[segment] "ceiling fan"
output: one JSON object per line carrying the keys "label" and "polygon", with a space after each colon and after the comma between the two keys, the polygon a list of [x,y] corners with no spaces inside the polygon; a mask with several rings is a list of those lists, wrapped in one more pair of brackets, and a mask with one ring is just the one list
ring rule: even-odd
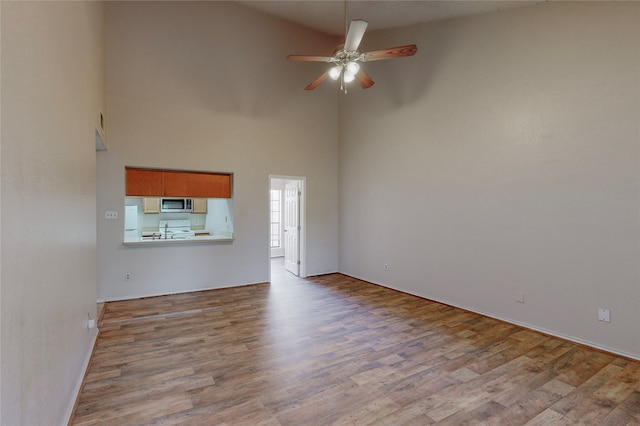
{"label": "ceiling fan", "polygon": [[[361,53],[358,48],[368,25],[366,21],[358,19],[351,22],[345,37],[345,44],[337,47],[331,56],[290,55],[286,58],[290,61],[301,61],[326,62],[335,65],[306,86],[304,90],[313,90],[328,78],[335,80],[340,79],[341,89],[346,93],[346,84],[356,79],[363,89],[371,88],[375,83],[362,68],[359,63],[364,62],[389,59],[414,55],[417,51],[417,46],[413,44]],[[345,11],[345,22],[346,20],[346,9]]]}

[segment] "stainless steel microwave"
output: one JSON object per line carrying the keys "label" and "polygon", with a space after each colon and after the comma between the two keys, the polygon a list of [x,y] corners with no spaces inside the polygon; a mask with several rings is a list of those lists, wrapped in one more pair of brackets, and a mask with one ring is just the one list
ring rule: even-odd
{"label": "stainless steel microwave", "polygon": [[175,212],[175,213],[186,212],[190,213],[193,209],[193,203],[191,198],[161,198],[160,211],[164,213],[168,213]]}

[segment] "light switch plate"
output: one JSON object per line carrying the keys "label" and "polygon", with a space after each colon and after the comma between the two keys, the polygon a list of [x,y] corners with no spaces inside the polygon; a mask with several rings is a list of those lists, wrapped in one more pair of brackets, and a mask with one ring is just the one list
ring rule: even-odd
{"label": "light switch plate", "polygon": [[116,219],[118,218],[118,214],[117,211],[105,211],[105,219]]}

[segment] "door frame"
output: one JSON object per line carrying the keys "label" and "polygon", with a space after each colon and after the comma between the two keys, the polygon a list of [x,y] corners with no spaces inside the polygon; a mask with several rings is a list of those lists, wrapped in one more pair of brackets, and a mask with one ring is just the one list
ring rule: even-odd
{"label": "door frame", "polygon": [[268,178],[266,195],[267,199],[267,207],[266,216],[268,219],[266,237],[268,242],[267,247],[268,270],[269,274],[269,283],[271,280],[271,260],[270,237],[270,195],[271,183],[273,179],[290,180],[294,180],[298,181],[300,194],[299,203],[299,224],[300,228],[299,237],[299,256],[300,266],[299,275],[302,279],[307,277],[306,269],[306,177],[302,176],[274,175],[270,174]]}

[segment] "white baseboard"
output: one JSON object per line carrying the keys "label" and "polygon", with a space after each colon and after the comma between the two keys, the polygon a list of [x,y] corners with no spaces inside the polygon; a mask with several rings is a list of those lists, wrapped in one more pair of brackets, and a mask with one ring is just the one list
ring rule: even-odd
{"label": "white baseboard", "polygon": [[369,279],[363,278],[356,276],[343,273],[343,275],[348,276],[383,287],[415,296],[428,300],[444,304],[492,318],[545,334],[586,346],[599,350],[632,359],[640,361],[640,355],[634,354],[608,347],[589,341],[578,338],[555,331],[547,329],[508,318],[485,312],[463,305],[458,304],[447,300],[435,298],[388,285],[377,283]]}
{"label": "white baseboard", "polygon": [[601,345],[593,342],[568,335],[552,330],[550,330],[540,327],[508,318],[495,315],[453,303],[449,301],[433,299],[428,299],[458,308],[492,318],[545,334],[586,346],[606,352],[636,360],[640,360],[640,356]]}
{"label": "white baseboard", "polygon": [[133,294],[124,296],[112,297],[101,298],[97,300],[104,302],[104,303],[109,302],[119,301],[140,299],[152,297],[166,296],[170,295],[181,294],[185,294],[189,293],[222,289],[247,286],[251,285],[264,284],[268,283],[268,281],[258,281],[260,282],[246,283],[234,285],[226,285],[219,287],[210,287],[189,289],[185,290],[171,291],[154,294]]}
{"label": "white baseboard", "polygon": [[90,363],[94,348],[97,340],[98,332],[98,328],[94,328],[87,331],[92,332],[91,340],[92,339],[89,349],[85,356],[82,369],[72,393],[73,397],[69,402],[69,404],[66,410],[66,421],[64,424],[68,425],[74,412],[79,395]]}

